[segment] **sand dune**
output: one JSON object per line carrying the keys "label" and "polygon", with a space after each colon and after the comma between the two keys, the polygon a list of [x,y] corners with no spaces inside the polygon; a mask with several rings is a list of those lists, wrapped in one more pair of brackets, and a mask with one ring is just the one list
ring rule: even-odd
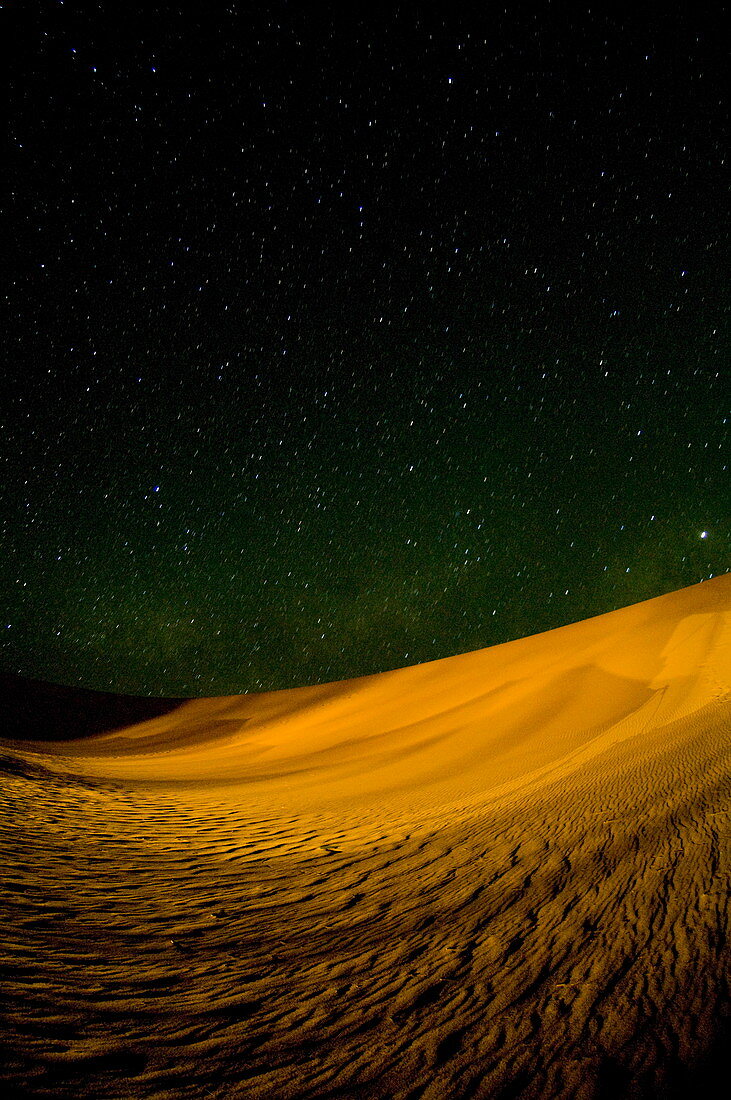
{"label": "sand dune", "polygon": [[[2,919],[5,1053],[1,1077],[15,1094],[42,1097],[370,1097],[435,1100],[454,1097],[646,1097],[706,1095],[729,1033],[728,953],[731,715],[731,575],[631,607],[487,650],[350,681],[275,693],[162,703],[147,710],[66,695],[33,708],[39,686],[5,688],[5,738],[1,746],[5,898]],[[68,741],[75,706],[82,714],[89,737]]]}

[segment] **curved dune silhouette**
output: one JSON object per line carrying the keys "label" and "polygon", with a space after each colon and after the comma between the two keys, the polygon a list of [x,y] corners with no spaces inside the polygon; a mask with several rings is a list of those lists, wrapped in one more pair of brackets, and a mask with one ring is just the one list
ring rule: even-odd
{"label": "curved dune silhouette", "polygon": [[731,576],[724,577],[540,635],[451,658],[340,683],[256,695],[149,702],[149,711],[87,705],[86,739],[54,740],[73,726],[73,696],[64,696],[64,721],[47,702],[34,707],[32,683],[6,699],[2,749],[3,853],[7,894],[3,906],[4,1031],[11,1037],[0,1076],[16,1095],[114,1097],[379,1097],[383,1098],[683,1096],[708,1086],[728,1036],[728,947]]}

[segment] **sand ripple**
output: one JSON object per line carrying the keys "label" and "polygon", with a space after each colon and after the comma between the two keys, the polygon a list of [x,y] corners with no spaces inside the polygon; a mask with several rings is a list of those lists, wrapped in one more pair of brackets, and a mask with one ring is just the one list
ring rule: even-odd
{"label": "sand ripple", "polygon": [[2,925],[4,1065],[0,1077],[14,1095],[53,1097],[389,1098],[682,1096],[706,1088],[729,1033],[728,898],[731,835],[728,658],[731,583],[724,578],[533,639],[362,681],[270,696],[194,702],[128,731],[64,745],[5,743],[1,754],[5,898]]}

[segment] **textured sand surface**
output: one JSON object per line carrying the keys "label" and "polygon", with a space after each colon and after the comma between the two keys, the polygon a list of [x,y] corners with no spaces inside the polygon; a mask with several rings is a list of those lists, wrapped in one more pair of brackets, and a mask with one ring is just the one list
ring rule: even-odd
{"label": "textured sand surface", "polygon": [[[441,1100],[453,1097],[641,1097],[707,1095],[729,1033],[728,891],[730,863],[731,575],[628,608],[507,645],[362,679],[300,690],[169,704],[142,723],[80,740],[54,741],[53,707],[43,709],[47,740],[2,742],[2,1028],[6,1041],[0,1078],[15,1095],[58,1097],[372,1097]],[[58,725],[68,737],[72,693]]]}

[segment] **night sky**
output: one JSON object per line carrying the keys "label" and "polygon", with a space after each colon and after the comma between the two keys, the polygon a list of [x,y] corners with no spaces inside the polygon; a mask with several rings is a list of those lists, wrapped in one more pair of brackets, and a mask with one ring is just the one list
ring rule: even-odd
{"label": "night sky", "polygon": [[148,694],[216,694],[295,686],[399,667],[524,636],[695,583],[729,567],[727,145],[724,35],[717,3],[568,12],[566,4],[394,4],[387,15],[368,4],[217,3],[198,5],[198,18],[173,3],[3,3],[6,38],[12,43],[9,196],[4,202],[9,323],[0,456],[0,670],[102,689]]}

